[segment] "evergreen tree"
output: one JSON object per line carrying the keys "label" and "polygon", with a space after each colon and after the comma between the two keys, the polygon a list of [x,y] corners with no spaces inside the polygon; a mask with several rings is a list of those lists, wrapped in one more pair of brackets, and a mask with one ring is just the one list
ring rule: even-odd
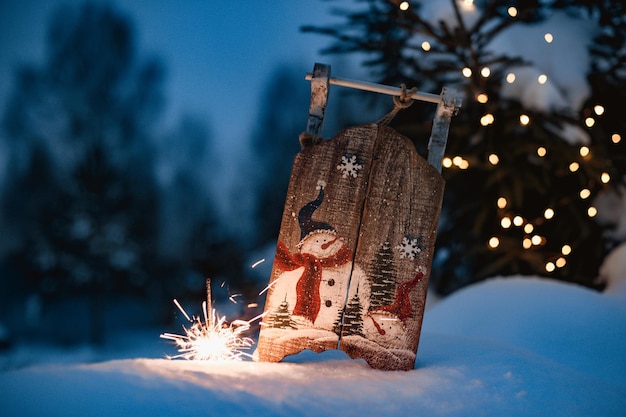
{"label": "evergreen tree", "polygon": [[363,311],[358,293],[358,291],[350,300],[342,311],[340,311],[339,315],[333,326],[333,332],[340,336],[347,336],[354,335],[363,336],[363,319],[362,315]]}
{"label": "evergreen tree", "polygon": [[264,320],[269,328],[289,329],[297,329],[297,325],[293,319],[291,314],[289,311],[289,305],[285,298],[276,310],[276,311],[269,315],[268,319]]}
{"label": "evergreen tree", "polygon": [[3,120],[8,148],[11,153],[8,179],[2,198],[2,216],[12,221],[5,233],[15,239],[7,262],[15,269],[17,279],[30,281],[30,290],[49,298],[85,294],[91,301],[91,342],[103,342],[105,300],[111,291],[126,292],[139,291],[151,276],[152,266],[158,267],[155,257],[157,192],[153,169],[154,153],[146,127],[155,120],[161,105],[161,85],[164,70],[158,61],[136,62],[131,26],[127,19],[108,7],[88,5],[80,8],[60,8],[53,17],[48,36],[46,61],[41,67],[29,66],[21,68]]}
{"label": "evergreen tree", "polygon": [[391,305],[394,301],[396,287],[395,278],[395,272],[393,256],[393,251],[388,242],[384,242],[379,250],[371,264],[369,278],[371,284],[370,309],[374,309],[386,305]]}
{"label": "evergreen tree", "polygon": [[[626,172],[626,141],[622,140],[626,125],[621,105],[626,95],[626,58],[624,54],[626,38],[626,10],[623,1],[558,0],[545,2],[478,0],[472,2],[445,2],[366,0],[359,7],[338,12],[346,22],[327,27],[305,27],[304,30],[329,35],[336,40],[324,51],[330,53],[365,53],[364,66],[369,67],[377,82],[392,85],[418,86],[422,91],[438,92],[444,86],[454,88],[463,93],[463,107],[452,121],[443,173],[446,187],[431,280],[440,292],[447,293],[472,282],[496,275],[526,274],[543,275],[593,286],[598,266],[610,245],[593,219],[596,213],[592,197],[605,189],[619,186]],[[589,24],[597,29],[590,46],[581,53],[589,58],[589,66],[583,58],[572,66],[580,65],[581,84],[550,76],[550,70],[533,61],[521,46],[527,42],[529,31],[558,20],[553,31],[569,27],[572,33],[583,32]],[[433,112],[432,104],[417,102],[397,116],[392,126],[415,141],[418,152],[425,153]],[[529,49],[544,47],[564,52],[579,45],[571,39],[560,39],[547,29]],[[497,48],[508,35],[512,40],[508,49]],[[523,83],[525,77],[532,77],[533,82]]]}

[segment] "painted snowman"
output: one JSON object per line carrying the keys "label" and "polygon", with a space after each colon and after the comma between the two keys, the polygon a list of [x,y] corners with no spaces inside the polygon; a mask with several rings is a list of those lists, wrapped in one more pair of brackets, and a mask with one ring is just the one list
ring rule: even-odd
{"label": "painted snowman", "polygon": [[322,203],[325,195],[324,191],[325,183],[320,181],[317,188],[319,192],[316,199],[308,203],[299,211],[298,218],[301,234],[296,253],[290,253],[289,249],[282,241],[278,242],[275,260],[275,267],[282,271],[272,286],[269,302],[271,312],[283,301],[287,302],[294,320],[300,329],[310,327],[331,330],[338,318],[346,301],[353,298],[357,292],[363,311],[367,311],[369,303],[369,287],[364,271],[356,264],[352,265],[353,253],[345,244],[333,226],[327,223],[313,220],[312,215]]}
{"label": "painted snowman", "polygon": [[363,325],[363,330],[366,337],[382,346],[390,348],[406,348],[406,328],[405,324],[411,314],[411,304],[409,295],[411,290],[416,287],[423,277],[423,273],[419,271],[412,280],[403,283],[398,286],[394,302],[389,305],[379,307],[371,310],[365,315]]}

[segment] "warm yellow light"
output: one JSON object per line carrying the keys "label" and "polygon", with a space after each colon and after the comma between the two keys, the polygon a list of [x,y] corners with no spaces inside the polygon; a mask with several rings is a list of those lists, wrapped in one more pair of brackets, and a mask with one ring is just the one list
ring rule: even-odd
{"label": "warm yellow light", "polygon": [[489,77],[491,73],[489,67],[483,67],[481,70],[481,76],[483,76],[485,78]]}
{"label": "warm yellow light", "polygon": [[514,7],[512,6],[507,9],[508,14],[512,17],[516,17],[518,12],[517,13],[517,9]]}
{"label": "warm yellow light", "polygon": [[501,226],[506,229],[510,228],[512,223],[510,218],[508,217],[503,217],[501,220]]}
{"label": "warm yellow light", "polygon": [[468,67],[466,67],[462,69],[462,73],[464,77],[468,78],[471,77],[472,74],[472,70]]}
{"label": "warm yellow light", "polygon": [[498,247],[500,243],[498,238],[496,237],[491,237],[488,244],[490,245],[488,246],[494,249]]}
{"label": "warm yellow light", "polygon": [[592,192],[588,189],[582,189],[579,193],[580,198],[582,199],[586,199],[590,197],[591,193]]}
{"label": "warm yellow light", "polygon": [[508,73],[506,77],[506,79],[507,83],[511,84],[515,82],[516,77],[514,73]]}
{"label": "warm yellow light", "polygon": [[513,219],[513,224],[518,227],[522,225],[523,223],[524,222],[522,217],[520,216],[515,216]]}
{"label": "warm yellow light", "polygon": [[594,119],[591,117],[587,117],[585,120],[585,125],[588,127],[592,127],[595,123],[595,119]]}
{"label": "warm yellow light", "polygon": [[546,155],[547,151],[545,147],[540,147],[537,149],[537,153],[539,157],[544,157]]}
{"label": "warm yellow light", "polygon": [[532,246],[532,242],[530,238],[524,238],[522,244],[523,248],[526,249],[530,249]]}
{"label": "warm yellow light", "polygon": [[557,259],[555,263],[558,268],[561,268],[565,266],[566,264],[566,259],[562,257],[561,257]]}
{"label": "warm yellow light", "polygon": [[469,161],[463,159],[458,166],[460,169],[464,170],[469,168]]}
{"label": "warm yellow light", "polygon": [[569,166],[569,170],[572,172],[576,172],[579,168],[579,163],[577,162],[572,162]]}
{"label": "warm yellow light", "polygon": [[503,209],[507,206],[507,201],[505,197],[500,197],[499,199],[498,197],[497,204],[498,208]]}
{"label": "warm yellow light", "polygon": [[610,182],[610,174],[606,173],[608,172],[603,172],[601,175],[601,182],[605,184],[609,182]]}
{"label": "warm yellow light", "polygon": [[476,99],[479,103],[484,104],[488,102],[488,98],[487,94],[483,93],[481,93],[476,96]]}
{"label": "warm yellow light", "polygon": [[431,44],[427,41],[423,41],[425,42],[422,42],[421,46],[424,51],[430,51],[431,47]]}
{"label": "warm yellow light", "polygon": [[524,126],[529,124],[530,122],[530,118],[528,115],[524,114],[521,114],[519,120],[520,120],[520,124]]}
{"label": "warm yellow light", "polygon": [[549,220],[550,219],[554,217],[555,213],[553,209],[551,208],[547,208],[544,212],[544,218]]}
{"label": "warm yellow light", "polygon": [[603,114],[605,109],[604,108],[602,105],[595,105],[594,107],[594,111],[598,116]]}
{"label": "warm yellow light", "polygon": [[579,152],[582,157],[585,157],[589,155],[590,153],[590,149],[586,146],[581,146]]}
{"label": "warm yellow light", "polygon": [[404,1],[399,4],[399,6],[400,10],[404,11],[408,10],[409,6],[409,2],[408,1]]}
{"label": "warm yellow light", "polygon": [[540,245],[542,243],[542,239],[541,236],[537,235],[533,235],[535,236],[532,236],[531,241],[533,245]]}
{"label": "warm yellow light", "polygon": [[537,80],[539,84],[544,84],[546,83],[548,78],[547,75],[543,74],[542,74],[540,75],[539,75]]}
{"label": "warm yellow light", "polygon": [[546,271],[549,272],[553,272],[555,269],[555,264],[552,262],[547,262],[545,266]]}
{"label": "warm yellow light", "polygon": [[528,234],[532,233],[534,229],[534,227],[531,223],[527,223],[524,227],[524,232]]}
{"label": "warm yellow light", "polygon": [[488,158],[489,162],[493,165],[495,166],[496,165],[499,163],[499,157],[495,154],[490,154]]}
{"label": "warm yellow light", "polygon": [[444,157],[442,161],[442,165],[446,168],[450,168],[453,164],[451,159],[448,157]]}
{"label": "warm yellow light", "polygon": [[571,246],[566,244],[567,245],[563,245],[561,249],[561,253],[566,256],[570,254],[572,249]]}
{"label": "warm yellow light", "polygon": [[616,144],[620,142],[621,140],[621,136],[619,134],[615,133],[614,133],[611,138],[613,143]]}
{"label": "warm yellow light", "polygon": [[587,211],[588,216],[591,217],[595,217],[597,214],[597,208],[590,206]]}
{"label": "warm yellow light", "polygon": [[552,42],[554,38],[552,34],[551,33],[547,33],[545,34],[544,35],[544,39],[547,43],[551,43]]}
{"label": "warm yellow light", "polygon": [[482,117],[481,116],[480,122],[482,126],[486,126],[492,124],[493,124],[494,120],[495,120],[493,115],[491,114],[487,114]]}
{"label": "warm yellow light", "polygon": [[456,156],[452,159],[452,163],[456,166],[460,166],[463,160],[464,159],[460,156]]}

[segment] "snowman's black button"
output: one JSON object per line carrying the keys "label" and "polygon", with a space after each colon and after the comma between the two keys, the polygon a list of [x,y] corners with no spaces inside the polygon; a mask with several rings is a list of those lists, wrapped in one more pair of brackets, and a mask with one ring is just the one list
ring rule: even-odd
{"label": "snowman's black button", "polygon": [[328,281],[328,285],[330,286],[334,286],[335,284],[335,280],[333,279],[329,279]]}
{"label": "snowman's black button", "polygon": [[330,300],[326,300],[325,302],[325,306],[327,307],[331,307],[332,306],[332,302]]}

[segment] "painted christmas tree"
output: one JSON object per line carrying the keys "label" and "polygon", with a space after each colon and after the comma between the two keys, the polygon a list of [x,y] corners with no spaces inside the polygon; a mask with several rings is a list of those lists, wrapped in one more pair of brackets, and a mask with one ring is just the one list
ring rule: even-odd
{"label": "painted christmas tree", "polygon": [[394,300],[396,285],[394,278],[395,274],[395,270],[393,256],[393,250],[388,242],[384,242],[375,257],[371,265],[369,278],[371,284],[370,309],[374,309],[386,305],[392,304]]}
{"label": "painted christmas tree", "polygon": [[291,314],[289,311],[289,304],[285,299],[273,313],[269,315],[268,319],[264,321],[268,328],[293,329],[297,329],[297,325],[293,319]]}
{"label": "painted christmas tree", "polygon": [[342,315],[341,312],[335,323],[333,330],[336,334],[346,336],[354,335],[363,336],[363,321],[362,312],[363,308],[359,299],[358,291],[347,304]]}

